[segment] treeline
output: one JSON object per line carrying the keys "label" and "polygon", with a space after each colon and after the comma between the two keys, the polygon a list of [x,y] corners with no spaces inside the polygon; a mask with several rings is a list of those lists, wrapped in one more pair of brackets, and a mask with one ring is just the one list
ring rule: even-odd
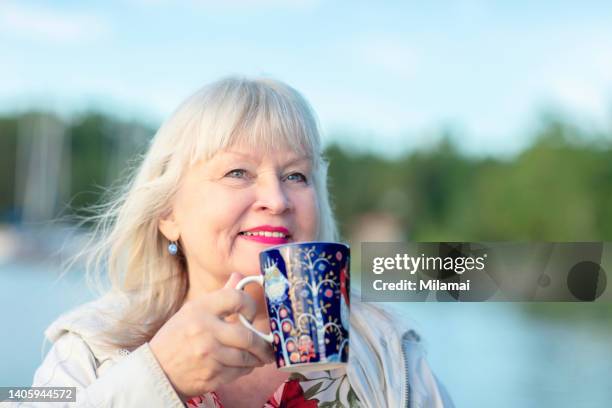
{"label": "treeline", "polygon": [[[396,159],[389,159],[379,155],[355,152],[338,145],[330,145],[325,151],[330,163],[330,185],[337,217],[346,236],[364,213],[389,214],[407,239],[439,241],[546,240],[563,241],[612,239],[612,135],[581,130],[559,117],[550,117],[530,137],[531,145],[513,158],[478,157],[462,154],[453,143],[453,137],[444,138],[432,148],[410,152]],[[120,177],[130,162],[137,162],[155,130],[140,123],[123,121],[99,112],[90,112],[68,120],[46,113],[31,113],[0,117],[0,159],[6,171],[0,172],[0,219],[4,222],[20,223],[24,203],[16,184],[27,182],[22,161],[32,156],[32,148],[44,149],[45,145],[36,142],[50,125],[64,136],[54,139],[62,145],[60,181],[63,193],[54,205],[58,211],[78,214],[85,207],[99,201],[102,191]]]}
{"label": "treeline", "polygon": [[471,157],[460,153],[449,137],[430,150],[413,152],[393,161],[372,154],[352,154],[335,145],[328,149],[331,165],[330,171],[338,216],[344,226],[350,225],[358,214],[375,211],[393,214],[401,225],[407,239],[426,241],[495,241],[502,240],[583,241],[612,239],[612,135],[600,133],[589,134],[557,118],[548,118],[531,137],[531,145],[516,156],[508,159]]}
{"label": "treeline", "polygon": [[[25,185],[39,185],[39,189],[43,190],[44,183],[54,183],[61,194],[45,204],[52,207],[51,214],[68,218],[72,215],[84,213],[84,209],[98,203],[104,191],[123,176],[129,165],[137,162],[154,132],[152,128],[136,121],[126,121],[98,112],[90,112],[68,119],[46,112],[30,112],[0,117],[0,159],[6,170],[0,174],[0,222],[19,223],[23,220],[25,208],[33,198],[25,193]],[[42,192],[37,198],[44,201],[48,198]],[[59,169],[55,168],[54,161],[59,161]]]}

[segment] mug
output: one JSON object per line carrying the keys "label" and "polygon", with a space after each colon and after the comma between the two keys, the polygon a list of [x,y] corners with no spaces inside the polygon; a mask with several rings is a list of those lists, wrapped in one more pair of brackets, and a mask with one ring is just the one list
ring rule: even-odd
{"label": "mug", "polygon": [[237,284],[236,289],[241,289],[249,283],[254,282],[263,286],[266,301],[271,333],[265,334],[255,329],[243,315],[239,315],[240,321],[248,328],[265,340],[273,345],[278,370],[293,372],[301,372],[329,370],[342,367],[348,362],[349,343],[350,267],[350,248],[346,244],[331,242],[298,242],[270,247],[260,253],[260,276],[251,276],[244,278]]}

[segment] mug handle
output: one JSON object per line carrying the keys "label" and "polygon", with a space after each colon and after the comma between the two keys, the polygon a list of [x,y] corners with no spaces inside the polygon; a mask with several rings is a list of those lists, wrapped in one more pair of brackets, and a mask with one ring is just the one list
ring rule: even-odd
{"label": "mug handle", "polygon": [[[245,318],[243,314],[239,313],[239,319],[245,327],[253,332],[260,337],[265,341],[271,344],[273,343],[274,338],[272,333],[266,334],[261,332],[252,326],[252,324]],[[243,290],[244,286],[252,282],[257,283],[263,287],[264,277],[260,275],[261,276],[249,276],[244,278],[236,285],[235,289],[239,290]]]}

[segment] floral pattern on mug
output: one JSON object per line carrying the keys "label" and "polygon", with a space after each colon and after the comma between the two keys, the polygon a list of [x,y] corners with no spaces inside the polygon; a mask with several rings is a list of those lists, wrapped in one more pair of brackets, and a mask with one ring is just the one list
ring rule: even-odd
{"label": "floral pattern on mug", "polygon": [[308,363],[344,363],[348,361],[350,315],[349,310],[350,279],[349,270],[350,250],[346,245],[338,243],[312,242],[275,247],[260,253],[261,268],[264,275],[264,286],[275,354],[278,367],[282,367]]}

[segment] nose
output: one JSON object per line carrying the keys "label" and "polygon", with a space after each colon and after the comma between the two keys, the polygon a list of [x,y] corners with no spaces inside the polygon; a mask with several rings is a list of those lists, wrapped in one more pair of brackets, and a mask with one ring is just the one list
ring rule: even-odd
{"label": "nose", "polygon": [[278,177],[274,176],[272,177],[267,177],[259,181],[257,187],[257,200],[255,204],[256,209],[269,212],[273,214],[281,214],[287,211],[291,208],[291,202],[283,183]]}

